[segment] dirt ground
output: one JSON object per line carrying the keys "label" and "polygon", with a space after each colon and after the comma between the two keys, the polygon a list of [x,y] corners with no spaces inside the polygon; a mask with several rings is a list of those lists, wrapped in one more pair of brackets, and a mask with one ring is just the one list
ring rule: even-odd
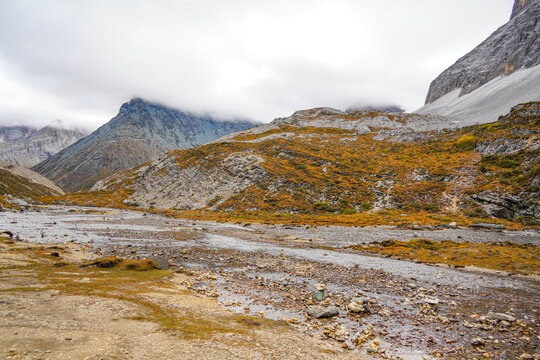
{"label": "dirt ground", "polygon": [[[481,231],[464,228],[412,230],[388,227],[368,228],[314,226],[266,225],[196,221],[122,210],[67,207],[44,207],[37,211],[0,213],[0,222],[17,236],[32,243],[17,242],[0,244],[0,333],[6,341],[0,343],[0,358],[9,355],[13,358],[133,359],[155,357],[160,359],[251,358],[256,359],[353,358],[418,360],[451,359],[539,359],[538,231]],[[79,267],[87,260],[106,256],[127,259],[115,268]],[[163,270],[153,269],[145,271],[127,270],[127,265],[145,258],[153,259]],[[334,310],[334,315],[325,319],[310,315],[309,311],[322,307]],[[325,300],[314,299],[314,289],[322,283],[326,285]]]}
{"label": "dirt ground", "polygon": [[233,313],[217,303],[215,299],[190,292],[181,284],[187,281],[187,275],[161,270],[144,271],[83,268],[77,266],[87,260],[88,255],[78,245],[40,245],[4,238],[0,245],[0,359],[191,359],[350,359],[358,359],[361,355],[341,348],[335,341],[325,341],[306,335],[287,324],[266,319]]}

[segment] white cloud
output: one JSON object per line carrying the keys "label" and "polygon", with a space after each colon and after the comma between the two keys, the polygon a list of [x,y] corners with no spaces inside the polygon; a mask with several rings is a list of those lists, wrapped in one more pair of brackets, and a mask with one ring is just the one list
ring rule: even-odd
{"label": "white cloud", "polygon": [[379,1],[354,0],[328,1],[319,0],[273,1],[252,0],[212,1],[104,1],[56,1],[0,0],[0,122],[47,122],[58,118],[74,126],[96,127],[115,115],[121,103],[138,96],[190,111],[214,113],[226,117],[246,117],[261,121],[268,121],[302,108],[321,106],[347,107],[358,102],[396,103],[412,111],[422,105],[430,80],[485,38],[509,18],[513,0],[455,0],[451,2],[439,0]]}

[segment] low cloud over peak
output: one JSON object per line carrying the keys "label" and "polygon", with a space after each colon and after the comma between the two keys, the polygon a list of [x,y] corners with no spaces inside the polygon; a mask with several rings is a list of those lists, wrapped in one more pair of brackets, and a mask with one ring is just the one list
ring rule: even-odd
{"label": "low cloud over peak", "polygon": [[507,20],[513,5],[513,0],[491,0],[440,2],[425,0],[378,2],[354,1],[199,1],[105,1],[77,2],[62,0],[48,2],[0,0],[0,124],[20,122],[43,124],[59,119],[79,127],[94,128],[113,117],[122,103],[136,96],[188,111],[234,118],[246,118],[266,122],[304,108],[327,106],[345,109],[355,104],[398,104],[409,111],[421,106],[431,80]]}

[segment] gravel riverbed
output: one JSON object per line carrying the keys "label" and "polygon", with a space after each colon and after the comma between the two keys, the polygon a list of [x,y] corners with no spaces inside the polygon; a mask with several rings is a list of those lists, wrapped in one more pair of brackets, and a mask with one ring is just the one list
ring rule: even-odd
{"label": "gravel riverbed", "polygon": [[[63,207],[48,207],[38,212],[0,213],[2,227],[27,240],[39,242],[75,242],[86,245],[96,256],[115,255],[129,257],[152,257],[162,266],[189,272],[198,279],[188,285],[193,291],[215,297],[225,306],[237,311],[289,322],[309,335],[338,341],[353,351],[366,352],[375,358],[429,359],[441,356],[452,359],[477,358],[516,359],[537,357],[540,342],[538,323],[540,307],[540,283],[537,279],[447,268],[381,257],[360,255],[341,249],[346,246],[391,239],[408,240],[415,238],[425,238],[436,241],[505,242],[540,245],[540,234],[537,230],[517,231],[488,231],[464,229],[406,230],[384,227],[365,228],[332,226],[317,227],[252,224],[227,224],[167,218],[162,216],[110,209]],[[336,314],[328,318],[317,318],[306,314],[318,306],[327,309],[336,307]],[[325,301],[319,302],[313,299],[314,285],[325,283]]]}

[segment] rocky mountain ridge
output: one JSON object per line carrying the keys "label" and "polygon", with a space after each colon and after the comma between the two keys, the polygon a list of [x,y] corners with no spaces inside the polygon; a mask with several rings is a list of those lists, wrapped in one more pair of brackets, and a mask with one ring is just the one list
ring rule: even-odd
{"label": "rocky mountain ridge", "polygon": [[199,116],[136,98],[122,105],[117,116],[88,136],[32,168],[37,172],[53,180],[66,189],[73,191],[92,186],[97,181],[118,171],[122,171],[155,159],[163,152],[169,150],[190,148],[208,142],[226,134],[256,126],[250,121],[222,121],[206,116]]}
{"label": "rocky mountain ridge", "polygon": [[260,134],[267,132],[271,134],[263,138],[259,138],[251,141],[256,142],[278,137],[284,138],[292,134],[276,131],[286,126],[292,126],[296,128],[309,127],[342,129],[357,134],[373,134],[380,139],[384,138],[397,140],[412,139],[422,135],[422,131],[435,131],[454,128],[458,125],[451,118],[436,115],[395,112],[383,112],[364,110],[353,110],[343,111],[328,107],[321,107],[311,109],[295,111],[291,116],[275,119],[271,122],[236,133],[226,135],[213,142],[228,141],[239,137]]}
{"label": "rocky mountain ridge", "polygon": [[510,21],[498,29],[483,42],[470,52],[461,58],[453,65],[441,73],[431,84],[426,99],[426,105],[433,102],[456,89],[460,89],[460,95],[468,94],[497,77],[501,75],[506,75],[523,68],[529,68],[540,64],[540,0],[515,0]]}
{"label": "rocky mountain ridge", "polygon": [[[155,161],[99,181],[92,189],[93,197],[113,197],[127,205],[172,209],[203,209],[237,211],[261,211],[290,213],[371,211],[396,208],[405,213],[423,210],[433,212],[468,214],[473,217],[494,216],[533,222],[540,220],[539,169],[540,130],[540,102],[518,105],[498,122],[461,129],[415,132],[421,136],[405,139],[389,139],[381,134],[389,129],[366,125],[365,116],[353,117],[328,108],[320,108],[297,112],[288,118],[277,119],[272,123],[228,136],[194,149],[168,152]],[[370,116],[374,119],[388,115],[377,113]]]}
{"label": "rocky mountain ridge", "polygon": [[54,126],[46,126],[40,129],[36,129],[28,126],[9,126],[5,127],[0,127],[0,160],[7,161],[24,167],[29,168],[43,161],[87,135],[83,132],[79,130],[67,129]]}

